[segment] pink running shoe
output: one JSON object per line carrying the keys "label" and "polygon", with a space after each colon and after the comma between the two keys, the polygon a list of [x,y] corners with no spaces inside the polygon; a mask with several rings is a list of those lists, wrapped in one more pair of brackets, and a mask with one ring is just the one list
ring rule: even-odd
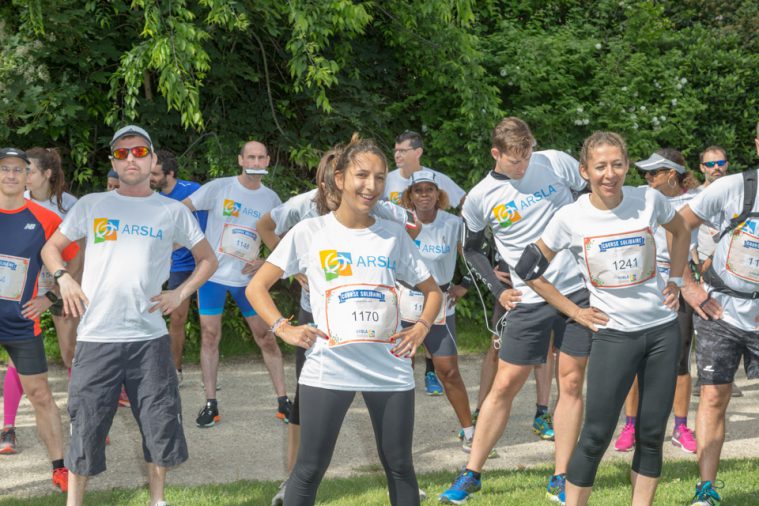
{"label": "pink running shoe", "polygon": [[673,445],[681,448],[684,452],[688,453],[695,454],[697,449],[697,442],[694,434],[685,424],[681,424],[674,429],[671,440]]}
{"label": "pink running shoe", "polygon": [[635,445],[635,426],[631,424],[626,424],[622,430],[618,438],[615,443],[615,447],[616,451],[623,452],[628,452],[632,450]]}

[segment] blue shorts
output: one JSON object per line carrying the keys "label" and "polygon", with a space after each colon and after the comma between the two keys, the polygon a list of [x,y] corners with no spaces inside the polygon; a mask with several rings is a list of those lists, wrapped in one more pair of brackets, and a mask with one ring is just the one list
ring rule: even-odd
{"label": "blue shorts", "polygon": [[221,284],[210,281],[208,281],[198,289],[198,303],[200,315],[221,315],[224,310],[227,292],[228,291],[238,306],[243,316],[247,318],[257,314],[248,301],[245,295],[246,286],[238,287],[234,287]]}

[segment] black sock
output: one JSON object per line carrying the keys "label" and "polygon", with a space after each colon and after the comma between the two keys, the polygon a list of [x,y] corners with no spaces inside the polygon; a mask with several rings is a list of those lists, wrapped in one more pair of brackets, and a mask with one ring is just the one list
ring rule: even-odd
{"label": "black sock", "polygon": [[536,404],[536,411],[535,418],[537,418],[547,413],[548,411],[548,407],[543,405]]}
{"label": "black sock", "polygon": [[283,396],[278,396],[277,399],[279,405],[283,405],[284,404],[289,400],[287,395]]}
{"label": "black sock", "polygon": [[426,367],[425,374],[429,373],[430,372],[434,372],[435,370],[433,362],[433,360],[425,357],[425,361]]}
{"label": "black sock", "polygon": [[477,480],[481,479],[481,474],[480,472],[476,472],[471,470],[467,468],[466,467],[466,471],[469,471]]}
{"label": "black sock", "polygon": [[216,408],[217,406],[217,399],[213,398],[215,399],[207,399],[207,404],[209,404],[212,406],[210,407]]}
{"label": "black sock", "polygon": [[62,459],[52,460],[52,466],[53,470],[54,470],[65,467],[64,466],[64,460]]}

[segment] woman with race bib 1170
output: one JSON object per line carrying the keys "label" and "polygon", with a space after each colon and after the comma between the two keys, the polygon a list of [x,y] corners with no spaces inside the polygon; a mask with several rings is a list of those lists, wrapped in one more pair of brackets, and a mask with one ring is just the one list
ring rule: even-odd
{"label": "woman with race bib 1170", "polygon": [[[333,177],[319,191],[338,204],[337,211],[300,222],[285,236],[251,281],[246,293],[257,312],[283,341],[309,350],[300,378],[301,445],[285,494],[285,506],[314,504],[318,487],[331,459],[343,419],[357,391],[362,392],[370,416],[380,459],[387,475],[390,501],[394,505],[414,505],[419,503],[419,493],[411,455],[414,418],[414,381],[410,359],[426,336],[440,308],[442,295],[413,242],[399,224],[371,217],[371,209],[383,193],[387,171],[385,154],[372,142],[355,137],[338,155]],[[291,326],[278,310],[268,292],[277,279],[299,273],[307,274],[314,325]],[[398,333],[399,311],[396,281],[402,281],[424,293],[424,306],[420,317],[414,325]]]}
{"label": "woman with race bib 1170", "polygon": [[[538,241],[525,249],[515,271],[550,304],[594,332],[588,366],[586,415],[579,441],[572,455],[567,471],[566,504],[574,506],[587,504],[601,458],[610,443],[619,414],[634,378],[638,378],[640,394],[635,449],[631,473],[633,505],[652,505],[661,472],[663,439],[673,400],[680,339],[677,319],[678,299],[689,246],[689,235],[681,218],[662,194],[650,188],[623,187],[629,167],[626,145],[618,134],[597,131],[584,141],[580,159],[580,173],[589,183],[591,192],[559,210]],[[541,276],[556,253],[567,248],[578,262],[590,293],[590,307],[581,308],[561,294]],[[670,235],[670,275],[665,279],[657,269],[654,231],[661,225]]]}

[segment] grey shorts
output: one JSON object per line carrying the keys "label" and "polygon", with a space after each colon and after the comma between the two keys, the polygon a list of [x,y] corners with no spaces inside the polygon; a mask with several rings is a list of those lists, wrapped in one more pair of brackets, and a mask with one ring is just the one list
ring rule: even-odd
{"label": "grey shorts", "polygon": [[748,379],[754,379],[759,378],[759,332],[747,331],[733,326],[721,320],[705,320],[694,314],[693,318],[694,326],[697,335],[696,344],[696,356],[699,382],[703,385],[719,385],[732,383],[742,357]]}
{"label": "grey shorts", "polygon": [[130,401],[132,412],[140,428],[144,458],[148,462],[163,467],[174,467],[188,459],[188,450],[182,426],[181,407],[177,379],[170,348],[170,339],[168,335],[153,340],[124,343],[77,342],[71,372],[68,408],[71,424],[71,439],[65,461],[66,466],[77,475],[93,476],[106,470],[105,441],[118,406],[118,398],[123,384]]}
{"label": "grey shorts", "polygon": [[[591,331],[571,320],[547,303],[519,304],[507,314],[505,327],[500,335],[502,340],[499,354],[500,360],[519,365],[538,365],[546,362],[552,331],[554,336],[554,346],[564,353],[575,357],[586,357],[590,354],[591,344]],[[584,288],[566,296],[580,307],[589,307],[589,292]]]}
{"label": "grey shorts", "polygon": [[[456,326],[455,315],[450,315],[446,317],[446,321],[444,325],[432,325],[430,330],[425,338],[424,343],[425,348],[434,356],[457,356],[457,348],[455,339],[456,333]],[[411,327],[412,323],[402,322],[403,328]]]}
{"label": "grey shorts", "polygon": [[0,342],[7,352],[13,362],[17,372],[21,375],[34,375],[48,372],[48,367],[42,334],[30,338]]}

